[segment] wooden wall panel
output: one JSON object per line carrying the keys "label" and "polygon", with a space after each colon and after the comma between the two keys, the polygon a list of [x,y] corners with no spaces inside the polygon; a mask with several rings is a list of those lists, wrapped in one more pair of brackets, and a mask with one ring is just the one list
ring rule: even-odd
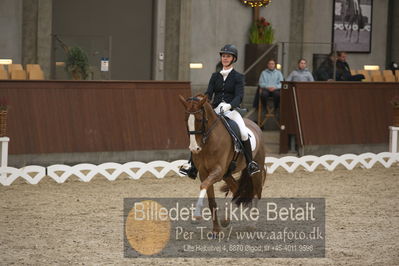
{"label": "wooden wall panel", "polygon": [[185,149],[188,144],[184,119],[184,110],[178,99],[179,94],[186,97],[191,95],[190,83],[186,82],[167,82],[146,81],[129,82],[107,81],[102,82],[91,81],[0,81],[0,97],[5,97],[11,106],[8,118],[8,135],[11,139],[10,146],[10,154],[16,154],[114,151],[165,149]]}
{"label": "wooden wall panel", "polygon": [[[389,135],[388,127],[392,124],[393,114],[393,109],[389,102],[395,95],[399,95],[399,83],[341,82],[285,82],[289,89],[282,91],[282,112],[281,123],[288,125],[287,130],[281,132],[281,138],[285,139],[288,134],[295,134],[299,137],[299,126],[294,105],[293,88],[295,87],[297,98],[298,108],[304,145],[331,145],[354,144],[378,144],[387,143]],[[288,149],[288,143],[281,143],[280,148],[280,152],[286,152]],[[294,116],[294,125],[291,123]]]}

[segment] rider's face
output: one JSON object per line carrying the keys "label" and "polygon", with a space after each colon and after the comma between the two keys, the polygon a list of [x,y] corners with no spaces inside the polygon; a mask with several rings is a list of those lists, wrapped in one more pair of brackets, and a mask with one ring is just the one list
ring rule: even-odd
{"label": "rider's face", "polygon": [[230,54],[222,54],[221,56],[221,60],[223,67],[227,68],[228,67],[233,63],[234,57]]}

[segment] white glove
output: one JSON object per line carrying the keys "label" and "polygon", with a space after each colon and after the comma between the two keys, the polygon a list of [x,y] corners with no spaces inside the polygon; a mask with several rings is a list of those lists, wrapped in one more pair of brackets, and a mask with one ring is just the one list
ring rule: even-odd
{"label": "white glove", "polygon": [[221,106],[221,110],[223,110],[223,112],[226,112],[231,110],[231,104],[225,104]]}

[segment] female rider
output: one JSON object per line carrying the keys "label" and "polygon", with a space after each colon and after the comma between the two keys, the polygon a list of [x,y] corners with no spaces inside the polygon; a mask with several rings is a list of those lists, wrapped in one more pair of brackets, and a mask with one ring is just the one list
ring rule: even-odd
{"label": "female rider", "polygon": [[[226,44],[220,51],[221,63],[223,66],[222,71],[213,73],[210,79],[207,91],[205,93],[211,100],[213,96],[212,106],[217,114],[223,112],[225,116],[233,120],[238,124],[244,149],[244,154],[248,165],[247,168],[250,175],[252,175],[260,171],[258,165],[252,158],[252,152],[248,130],[241,115],[234,109],[240,105],[243,99],[244,91],[244,75],[234,70],[233,65],[237,60],[238,54],[236,47],[230,44]],[[198,171],[190,158],[188,164],[182,166],[179,172],[192,178],[195,179]]]}

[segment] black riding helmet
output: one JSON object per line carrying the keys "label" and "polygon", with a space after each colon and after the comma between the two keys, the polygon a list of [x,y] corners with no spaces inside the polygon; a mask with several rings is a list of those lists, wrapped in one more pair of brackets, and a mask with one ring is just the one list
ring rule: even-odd
{"label": "black riding helmet", "polygon": [[234,58],[233,63],[237,61],[238,57],[238,53],[237,49],[234,45],[230,44],[226,44],[225,46],[221,48],[221,49],[219,53],[221,57],[222,54],[229,54],[233,55]]}

